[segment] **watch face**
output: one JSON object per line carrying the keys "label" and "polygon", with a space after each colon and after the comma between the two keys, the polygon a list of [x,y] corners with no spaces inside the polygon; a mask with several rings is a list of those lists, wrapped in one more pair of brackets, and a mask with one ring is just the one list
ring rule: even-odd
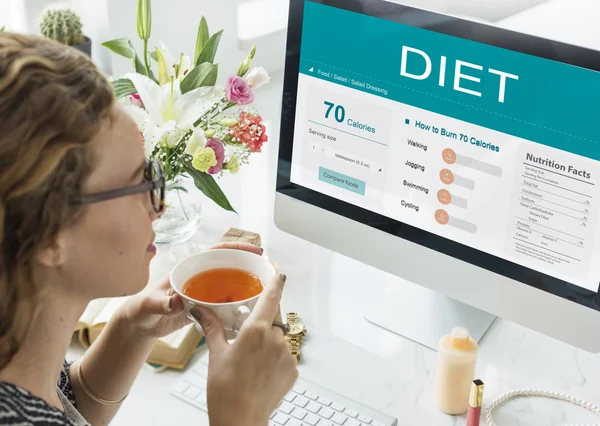
{"label": "watch face", "polygon": [[291,326],[289,334],[295,335],[299,335],[303,333],[304,329],[304,327],[300,324],[294,323],[296,324],[291,324]]}

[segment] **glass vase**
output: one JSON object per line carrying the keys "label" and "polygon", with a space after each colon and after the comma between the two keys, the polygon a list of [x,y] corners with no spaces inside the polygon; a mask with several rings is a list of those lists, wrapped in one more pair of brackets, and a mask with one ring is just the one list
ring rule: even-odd
{"label": "glass vase", "polygon": [[186,186],[186,179],[179,177],[171,181],[166,181],[165,196],[166,210],[162,216],[153,223],[153,228],[156,234],[155,244],[174,244],[183,242],[190,239],[196,232],[199,226],[202,213],[202,196],[200,192],[194,189],[189,190]]}

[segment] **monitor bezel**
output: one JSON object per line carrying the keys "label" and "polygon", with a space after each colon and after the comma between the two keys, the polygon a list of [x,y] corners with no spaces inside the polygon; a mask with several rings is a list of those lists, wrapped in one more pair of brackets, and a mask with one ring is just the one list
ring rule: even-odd
{"label": "monitor bezel", "polygon": [[[600,52],[589,49],[468,20],[427,10],[381,0],[290,0],[286,49],[286,54],[280,134],[279,156],[276,189],[279,193],[326,210],[446,255],[595,310],[600,311],[600,282],[598,291],[594,292],[576,285],[536,271],[499,257],[448,239],[405,223],[381,215],[291,182],[291,169],[295,122],[298,81],[300,73],[300,52],[305,1],[309,1],[428,30],[580,67],[600,72]],[[382,11],[380,15],[364,12],[363,6],[380,6]]]}

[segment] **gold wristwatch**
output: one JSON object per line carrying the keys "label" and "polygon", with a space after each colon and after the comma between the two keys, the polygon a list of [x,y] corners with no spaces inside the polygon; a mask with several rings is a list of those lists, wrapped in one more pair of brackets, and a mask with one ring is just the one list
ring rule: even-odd
{"label": "gold wristwatch", "polygon": [[300,360],[301,354],[300,350],[303,338],[307,332],[306,327],[300,322],[298,318],[298,314],[292,312],[286,314],[287,323],[290,327],[290,331],[287,333],[286,338],[291,354],[297,357],[298,361]]}

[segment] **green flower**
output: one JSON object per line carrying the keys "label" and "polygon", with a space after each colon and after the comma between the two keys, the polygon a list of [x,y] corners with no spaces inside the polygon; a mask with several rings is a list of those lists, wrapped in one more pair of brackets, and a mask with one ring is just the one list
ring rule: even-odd
{"label": "green flower", "polygon": [[241,77],[245,75],[248,71],[250,67],[253,58],[254,58],[256,51],[256,46],[254,45],[251,50],[249,54],[242,62],[239,66],[237,71],[236,74]]}
{"label": "green flower", "polygon": [[232,174],[236,174],[239,170],[239,162],[236,156],[232,156],[228,162],[224,164],[223,168],[230,171]]}
{"label": "green flower", "polygon": [[215,152],[211,148],[205,147],[207,148],[202,147],[198,148],[194,154],[192,162],[193,167],[202,172],[205,173],[213,166],[217,165],[217,161]]}
{"label": "green flower", "polygon": [[230,119],[221,119],[218,124],[224,127],[232,127],[238,124],[238,120]]}
{"label": "green flower", "polygon": [[137,7],[137,31],[139,38],[146,41],[150,38],[151,30],[151,0],[138,0]]}

